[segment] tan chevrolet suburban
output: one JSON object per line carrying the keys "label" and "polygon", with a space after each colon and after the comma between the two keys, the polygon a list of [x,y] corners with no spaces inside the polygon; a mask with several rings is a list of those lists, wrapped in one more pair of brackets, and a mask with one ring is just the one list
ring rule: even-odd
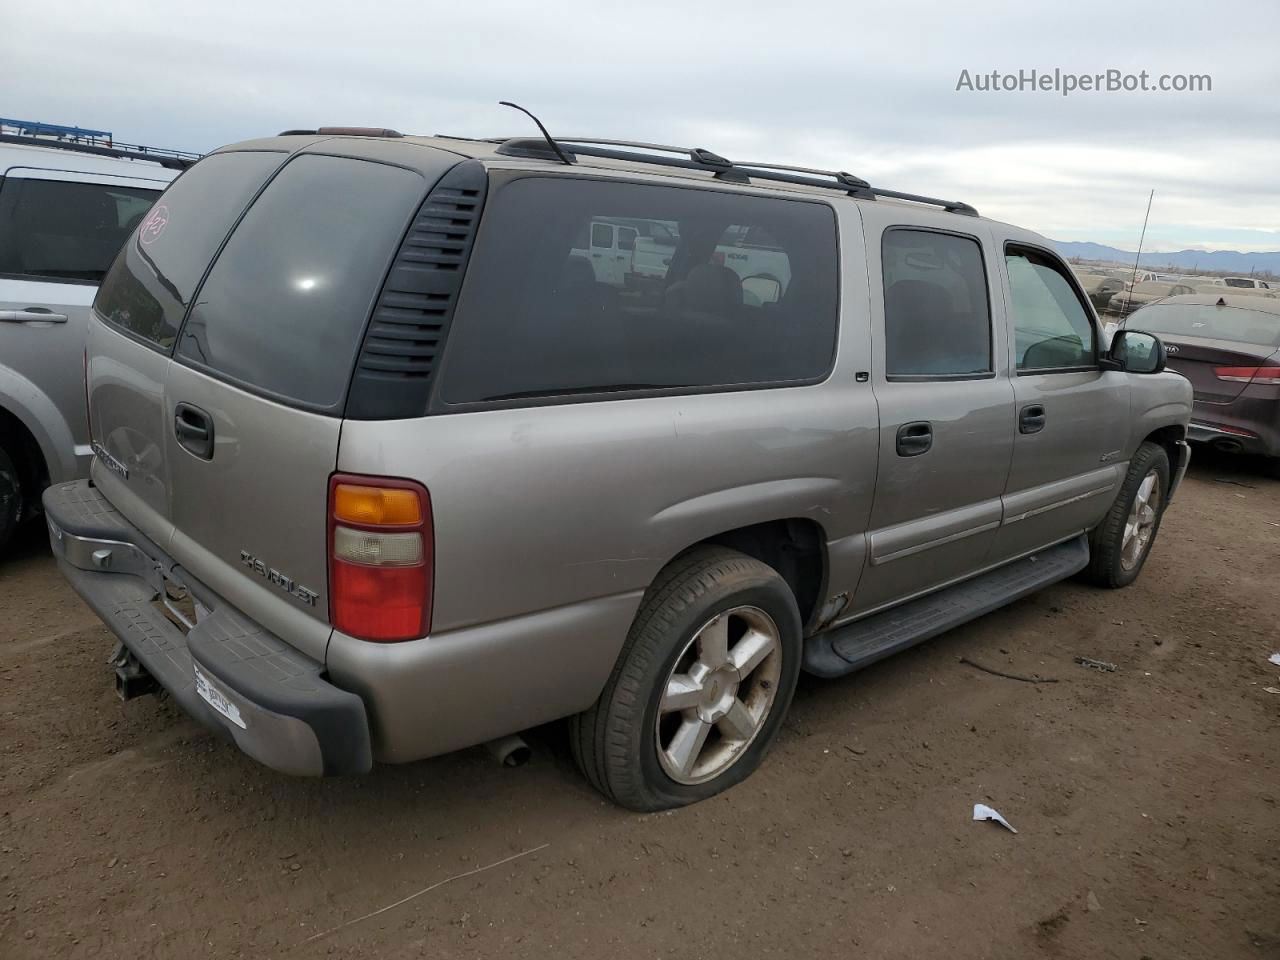
{"label": "tan chevrolet suburban", "polygon": [[[641,811],[682,805],[722,791],[754,771],[778,735],[801,670],[837,678],[1070,575],[1118,588],[1138,577],[1187,464],[1191,385],[1169,371],[1157,337],[1125,329],[1104,349],[1095,312],[1069,269],[1041,235],[982,218],[970,205],[875,187],[849,173],[735,163],[704,149],[547,139],[484,141],[319,129],[240,143],[211,153],[176,181],[114,262],[95,301],[88,337],[87,385],[94,457],[90,480],[52,487],[44,496],[52,547],[67,578],[117,635],[116,682],[123,697],[160,689],[265,765],[294,774],[353,774],[458,749],[565,717],[581,770],[608,798]],[[661,235],[665,254],[645,261],[642,283],[592,264],[591,225],[626,226],[626,240]]]}

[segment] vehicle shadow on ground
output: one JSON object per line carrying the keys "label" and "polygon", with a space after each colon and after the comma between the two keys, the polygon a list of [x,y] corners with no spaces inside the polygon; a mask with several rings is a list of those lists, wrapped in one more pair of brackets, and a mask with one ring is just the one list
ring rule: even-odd
{"label": "vehicle shadow on ground", "polygon": [[1202,444],[1192,446],[1192,456],[1187,475],[1204,480],[1224,482],[1244,482],[1260,486],[1280,483],[1280,474],[1275,463],[1258,456],[1222,452]]}
{"label": "vehicle shadow on ground", "polygon": [[15,533],[7,548],[0,555],[0,574],[7,568],[16,568],[22,564],[50,554],[48,531],[42,516],[25,521]]}

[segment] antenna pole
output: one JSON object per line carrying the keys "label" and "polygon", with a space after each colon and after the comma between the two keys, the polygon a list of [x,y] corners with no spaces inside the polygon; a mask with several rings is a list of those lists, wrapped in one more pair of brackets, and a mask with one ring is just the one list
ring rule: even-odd
{"label": "antenna pole", "polygon": [[1136,278],[1147,226],[1154,193],[1152,188],[1149,198],[1135,261],[1129,290],[1129,294],[1126,298],[1124,315],[1121,319],[1122,326],[1127,320],[1133,287],[1136,282]]}
{"label": "antenna pole", "polygon": [[572,165],[572,161],[568,158],[557,142],[554,140],[540,120],[531,112],[518,104],[508,101],[499,101],[499,105],[513,108],[527,115],[536,125],[547,143],[560,160],[566,165]]}

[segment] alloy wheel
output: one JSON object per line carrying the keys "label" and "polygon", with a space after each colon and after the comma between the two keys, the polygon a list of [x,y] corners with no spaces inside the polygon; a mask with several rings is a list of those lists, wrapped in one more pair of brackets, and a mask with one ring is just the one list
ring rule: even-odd
{"label": "alloy wheel", "polygon": [[664,686],[656,720],[656,743],[661,768],[672,780],[684,784],[703,783],[720,775],[738,760],[766,723],[776,697],[782,666],[782,651],[779,628],[768,614],[755,606],[739,606],[716,615],[696,631],[674,664]]}

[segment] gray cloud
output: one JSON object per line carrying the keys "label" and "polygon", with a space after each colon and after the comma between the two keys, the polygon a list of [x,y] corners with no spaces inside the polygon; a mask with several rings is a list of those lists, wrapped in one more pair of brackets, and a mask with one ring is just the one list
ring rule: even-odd
{"label": "gray cloud", "polygon": [[[100,4],[68,0],[55,7],[28,5],[6,11],[6,77],[20,79],[5,108],[24,117],[113,129],[117,137],[201,150],[290,127],[337,123],[389,125],[410,132],[481,136],[528,132],[528,122],[494,102],[518,99],[560,132],[698,144],[731,156],[840,166],[890,186],[967,199],[991,214],[1060,236],[1116,241],[1138,228],[1148,189],[1157,189],[1152,235],[1171,245],[1265,245],[1280,222],[1280,200],[1274,170],[1280,157],[1277,46],[1280,6],[1228,1],[1213,4],[1173,2],[1121,11],[1114,2],[1053,6],[919,2],[852,6],[842,3],[693,5],[659,2],[457,3],[223,3],[194,11],[159,3],[116,3],[106,16]],[[954,90],[960,72],[1057,68],[1078,73],[1124,70],[1212,75],[1212,94],[971,93]]]}

